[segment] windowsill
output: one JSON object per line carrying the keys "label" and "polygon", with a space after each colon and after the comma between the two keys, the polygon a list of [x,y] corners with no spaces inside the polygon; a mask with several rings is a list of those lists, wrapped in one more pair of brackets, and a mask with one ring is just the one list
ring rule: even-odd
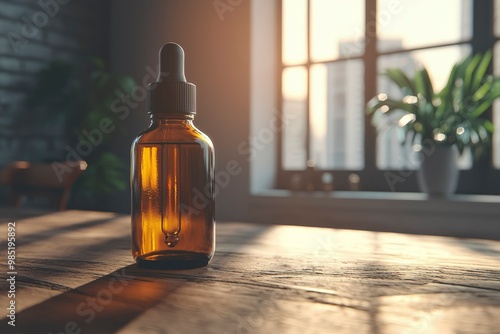
{"label": "windowsill", "polygon": [[310,192],[304,191],[293,191],[282,189],[268,189],[257,192],[254,196],[261,197],[279,197],[286,198],[290,197],[305,198],[320,198],[343,199],[368,200],[378,200],[382,201],[386,200],[397,201],[420,201],[433,202],[437,201],[442,202],[459,202],[482,203],[495,203],[500,204],[500,195],[482,195],[460,194],[453,195],[448,198],[429,198],[425,193],[401,192],[389,192],[367,191],[334,191],[330,192],[314,191]]}
{"label": "windowsill", "polygon": [[286,190],[263,190],[253,195],[251,200],[252,214],[252,219],[265,223],[300,225],[381,231],[477,238],[496,239],[500,240],[500,196],[482,195],[457,195],[444,199],[430,199],[423,193],[350,192],[343,191],[333,192],[294,192]]}

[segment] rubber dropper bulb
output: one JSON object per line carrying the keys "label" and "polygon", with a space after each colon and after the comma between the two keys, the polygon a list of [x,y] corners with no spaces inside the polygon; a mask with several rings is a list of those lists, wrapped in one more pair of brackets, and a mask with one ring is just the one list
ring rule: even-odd
{"label": "rubber dropper bulb", "polygon": [[159,82],[187,82],[185,77],[184,62],[185,55],[183,50],[181,46],[175,43],[166,43],[160,50],[159,59],[159,72],[157,80]]}

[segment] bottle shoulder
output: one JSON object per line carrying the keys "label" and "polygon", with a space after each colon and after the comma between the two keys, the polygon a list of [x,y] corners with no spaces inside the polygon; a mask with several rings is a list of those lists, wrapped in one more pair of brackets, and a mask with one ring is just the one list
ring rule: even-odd
{"label": "bottle shoulder", "polygon": [[213,143],[209,137],[193,125],[185,126],[187,125],[167,125],[161,124],[159,125],[153,125],[137,136],[133,143],[134,145],[139,144],[143,144],[154,143],[158,144],[179,143],[197,143],[203,146],[207,146],[213,150]]}

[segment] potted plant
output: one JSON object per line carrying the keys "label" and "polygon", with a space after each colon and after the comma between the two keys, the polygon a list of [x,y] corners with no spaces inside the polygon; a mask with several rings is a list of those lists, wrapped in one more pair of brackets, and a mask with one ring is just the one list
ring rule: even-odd
{"label": "potted plant", "polygon": [[383,74],[401,90],[403,98],[391,98],[384,94],[380,94],[368,102],[366,112],[372,115],[372,124],[380,129],[380,124],[387,121],[389,115],[399,115],[391,124],[401,132],[401,143],[427,145],[428,149],[420,152],[421,164],[418,174],[420,187],[431,196],[447,196],[455,191],[458,180],[457,158],[468,148],[476,159],[487,152],[494,129],[492,122],[483,117],[496,98],[500,97],[500,78],[492,76],[488,72],[493,53],[489,52],[469,56],[453,66],[445,86],[440,92],[435,92],[426,68],[419,69],[411,79],[401,69],[387,69]]}
{"label": "potted plant", "polygon": [[[81,141],[89,140],[84,136],[84,131],[90,131],[98,129],[103,119],[109,119],[121,131],[123,124],[112,110],[111,103],[118,98],[117,91],[128,95],[136,84],[131,76],[111,73],[106,67],[104,61],[98,58],[91,58],[79,66],[61,61],[52,62],[38,73],[34,84],[27,93],[24,112],[20,113],[18,126],[25,131],[33,131],[38,128],[49,127],[52,132],[57,131],[61,132],[66,141],[68,147],[75,149]],[[80,177],[74,187],[72,205],[79,208],[92,209],[104,209],[105,199],[111,195],[122,192],[126,189],[128,182],[127,164],[111,150],[109,135],[102,135],[102,140],[94,144],[87,154],[81,157],[88,163],[88,167],[84,174]],[[57,156],[51,157],[50,161],[63,161],[69,152],[65,149]]]}

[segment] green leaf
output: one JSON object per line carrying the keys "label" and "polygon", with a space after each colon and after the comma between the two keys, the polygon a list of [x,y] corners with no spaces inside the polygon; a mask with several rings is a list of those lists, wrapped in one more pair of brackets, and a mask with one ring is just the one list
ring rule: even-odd
{"label": "green leaf", "polygon": [[464,76],[463,81],[463,85],[464,95],[468,96],[466,95],[473,93],[472,80],[474,72],[475,71],[477,66],[481,60],[481,56],[480,54],[476,54],[467,64],[465,68]]}
{"label": "green leaf", "polygon": [[128,183],[128,174],[126,171],[126,164],[116,155],[110,152],[104,152],[99,157],[97,161],[90,163],[88,169],[82,176],[83,191],[86,193],[93,194],[99,193],[108,194],[114,193],[125,190]]}
{"label": "green leaf", "polygon": [[450,96],[452,92],[456,85],[457,73],[459,66],[458,64],[455,64],[452,69],[449,76],[447,83],[440,93],[439,95],[440,95],[442,102],[446,103],[450,100]]}
{"label": "green leaf", "polygon": [[91,57],[90,60],[91,64],[93,64],[96,68],[97,69],[102,71],[103,70],[106,68],[105,63],[103,59],[98,57]]}
{"label": "green leaf", "polygon": [[137,85],[135,81],[132,77],[122,75],[124,76],[118,76],[116,82],[117,80],[117,85],[126,93],[131,93],[131,92]]}
{"label": "green leaf", "polygon": [[492,54],[491,50],[488,50],[482,57],[482,58],[474,74],[474,76],[472,80],[472,89],[475,90],[479,87],[484,79],[490,64],[492,58]]}
{"label": "green leaf", "polygon": [[427,102],[432,103],[434,96],[434,94],[432,84],[428,73],[425,67],[424,68],[416,72],[416,74],[414,80],[415,84],[416,92],[422,94]]}
{"label": "green leaf", "polygon": [[401,69],[386,69],[384,73],[385,77],[386,76],[397,85],[401,88],[403,89],[407,89],[409,94],[416,95],[416,94],[415,88],[412,82]]}
{"label": "green leaf", "polygon": [[473,119],[478,117],[481,115],[491,106],[492,102],[492,101],[488,99],[477,106],[470,112],[470,119]]}
{"label": "green leaf", "polygon": [[495,131],[495,127],[493,123],[492,122],[488,120],[484,120],[483,125],[485,128],[489,133],[493,133]]}
{"label": "green leaf", "polygon": [[474,145],[478,144],[480,140],[480,138],[477,132],[473,129],[471,129],[470,132],[470,142]]}
{"label": "green leaf", "polygon": [[489,140],[489,134],[485,127],[484,126],[480,124],[477,128],[477,133],[478,133],[481,140],[481,141],[486,142],[490,141]]}
{"label": "green leaf", "polygon": [[491,82],[487,82],[477,89],[472,97],[472,100],[477,101],[478,101],[485,97],[487,93],[489,93],[492,87],[492,83]]}

